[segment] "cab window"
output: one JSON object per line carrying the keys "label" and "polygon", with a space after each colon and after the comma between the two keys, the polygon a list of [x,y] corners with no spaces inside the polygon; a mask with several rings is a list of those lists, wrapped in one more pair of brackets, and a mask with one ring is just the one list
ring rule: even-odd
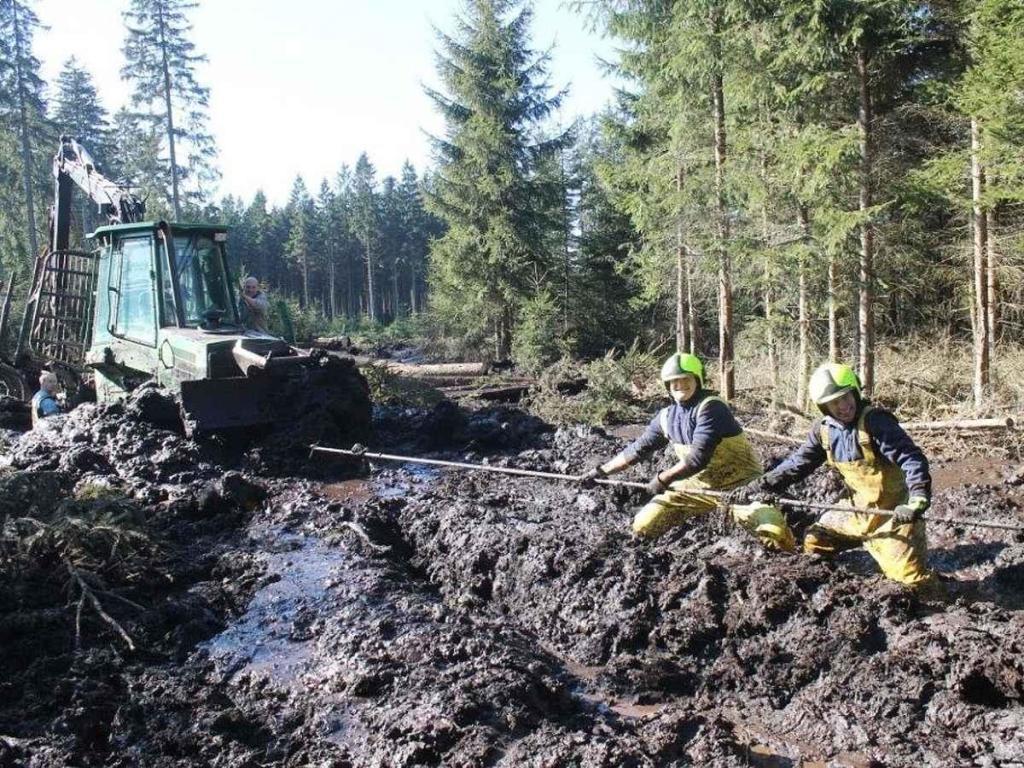
{"label": "cab window", "polygon": [[157,325],[155,295],[156,282],[153,270],[151,237],[124,239],[120,244],[120,269],[116,318],[114,325],[114,335],[155,346]]}

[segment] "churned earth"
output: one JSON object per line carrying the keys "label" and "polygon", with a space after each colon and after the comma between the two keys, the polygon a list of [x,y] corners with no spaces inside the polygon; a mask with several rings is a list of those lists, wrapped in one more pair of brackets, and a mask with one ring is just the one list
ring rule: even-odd
{"label": "churned earth", "polygon": [[[929,528],[932,564],[943,574],[948,596],[923,600],[882,579],[866,554],[851,551],[832,562],[767,552],[717,513],[671,532],[654,544],[631,539],[630,512],[645,499],[639,492],[392,463],[361,464],[305,456],[297,440],[250,445],[191,441],[155,416],[166,406],[152,390],[121,406],[84,406],[32,433],[0,432],[0,517],[22,536],[4,540],[0,593],[0,766],[1005,766],[1024,765],[1024,535],[937,523]],[[446,402],[431,410],[377,408],[372,446],[393,452],[556,472],[578,473],[622,447],[628,438],[586,428],[554,429],[514,407],[466,410]],[[994,462],[978,447],[974,456],[937,456],[935,516],[1024,524],[1019,465]],[[55,536],[66,518],[108,526],[100,539]],[[796,494],[829,499],[836,481],[822,472]],[[103,618],[68,571],[69,557],[111,621]],[[790,519],[799,535],[811,519],[794,511]],[[764,444],[762,456],[770,465],[784,454]]]}

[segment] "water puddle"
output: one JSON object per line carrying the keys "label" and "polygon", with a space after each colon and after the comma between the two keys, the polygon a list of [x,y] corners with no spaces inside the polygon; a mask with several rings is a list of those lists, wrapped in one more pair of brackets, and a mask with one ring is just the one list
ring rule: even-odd
{"label": "water puddle", "polygon": [[228,679],[241,675],[249,675],[286,686],[290,685],[306,671],[315,649],[315,642],[306,625],[320,614],[329,597],[327,586],[334,570],[346,557],[341,549],[328,547],[316,538],[278,532],[270,533],[277,550],[287,546],[287,550],[269,554],[266,577],[272,580],[254,594],[245,613],[226,629],[201,646]]}
{"label": "water puddle", "polygon": [[422,490],[433,483],[440,474],[440,470],[426,465],[409,463],[401,465],[401,472],[403,479],[395,482],[390,478],[380,480],[373,483],[374,492],[381,499],[402,498],[408,495],[414,490]]}

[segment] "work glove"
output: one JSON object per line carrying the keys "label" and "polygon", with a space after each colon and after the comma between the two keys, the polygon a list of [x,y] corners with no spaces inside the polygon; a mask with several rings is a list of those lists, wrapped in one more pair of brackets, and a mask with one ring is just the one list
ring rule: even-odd
{"label": "work glove", "polygon": [[744,505],[757,501],[765,504],[774,505],[778,503],[778,495],[770,491],[762,476],[746,485],[731,491],[723,500],[729,505]]}
{"label": "work glove", "polygon": [[597,479],[603,479],[607,477],[607,473],[598,465],[585,474],[579,476],[578,480],[581,486],[586,489],[595,488]]}
{"label": "work glove", "polygon": [[894,526],[899,526],[912,524],[921,519],[924,513],[930,505],[929,499],[922,497],[913,497],[906,504],[897,506],[890,514]]}
{"label": "work glove", "polygon": [[661,480],[660,473],[656,473],[654,477],[647,483],[646,491],[652,495],[656,495],[661,493],[668,489],[668,485]]}

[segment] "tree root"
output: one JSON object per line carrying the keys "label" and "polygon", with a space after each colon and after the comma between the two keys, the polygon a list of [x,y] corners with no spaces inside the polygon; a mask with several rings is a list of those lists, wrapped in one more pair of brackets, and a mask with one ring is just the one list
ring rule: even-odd
{"label": "tree root", "polygon": [[132,639],[121,625],[106,612],[90,586],[86,583],[81,574],[71,563],[65,560],[66,567],[70,575],[79,587],[80,595],[76,610],[76,621],[75,644],[76,649],[80,647],[81,633],[81,618],[85,603],[88,602],[104,622],[113,628],[124,641],[130,650],[135,651],[135,645]]}

